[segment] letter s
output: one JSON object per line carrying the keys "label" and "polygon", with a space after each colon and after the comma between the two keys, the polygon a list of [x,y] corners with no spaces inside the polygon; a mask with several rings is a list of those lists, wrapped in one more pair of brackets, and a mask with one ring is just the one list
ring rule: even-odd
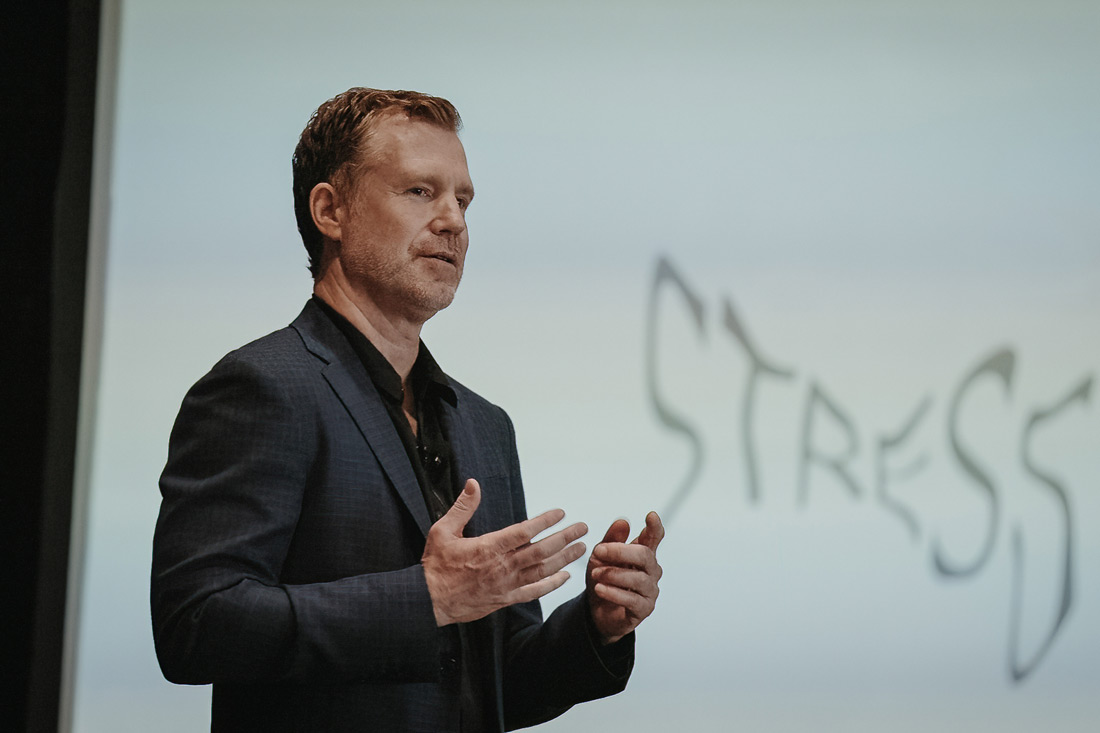
{"label": "letter s", "polygon": [[656,271],[650,293],[647,330],[646,365],[647,384],[650,399],[659,420],[669,430],[683,434],[691,445],[693,456],[691,465],[681,484],[664,510],[665,522],[670,522],[695,484],[701,471],[703,460],[703,446],[697,431],[667,405],[658,392],[657,357],[657,311],[659,290],[666,284],[675,286],[687,303],[698,334],[703,335],[703,304],[700,298],[691,291],[666,258],[662,256],[658,259]]}
{"label": "letter s", "polygon": [[1052,475],[1036,466],[1031,457],[1031,438],[1036,427],[1059,413],[1075,401],[1088,402],[1093,378],[1087,377],[1076,388],[1050,408],[1037,410],[1032,413],[1026,425],[1021,442],[1021,456],[1024,467],[1033,476],[1048,487],[1057,499],[1064,518],[1064,540],[1061,596],[1056,619],[1034,655],[1026,663],[1020,662],[1019,643],[1022,614],[1024,578],[1023,573],[1024,542],[1022,528],[1017,524],[1013,531],[1013,592],[1010,610],[1009,651],[1009,671],[1014,682],[1020,682],[1033,671],[1049,650],[1071,608],[1073,597],[1073,534],[1072,513],[1067,492],[1061,483]]}
{"label": "letter s", "polygon": [[958,435],[958,413],[962,399],[974,382],[987,373],[1000,377],[1008,391],[1011,387],[1016,357],[1010,349],[1001,349],[981,363],[967,375],[956,391],[950,405],[948,429],[951,446],[963,469],[989,496],[989,527],[982,550],[974,560],[967,564],[951,565],[944,559],[939,538],[934,541],[933,559],[936,570],[942,575],[957,577],[970,575],[981,569],[991,555],[996,537],[1000,511],[997,493],[993,482],[974,459],[963,448]]}

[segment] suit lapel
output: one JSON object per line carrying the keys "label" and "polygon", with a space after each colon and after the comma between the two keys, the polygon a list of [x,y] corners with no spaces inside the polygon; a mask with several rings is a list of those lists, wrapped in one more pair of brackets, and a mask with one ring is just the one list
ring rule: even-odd
{"label": "suit lapel", "polygon": [[401,440],[377,391],[345,337],[320,309],[311,300],[292,325],[300,334],[307,349],[325,363],[322,374],[346,409],[416,523],[425,537],[431,524],[424,498]]}

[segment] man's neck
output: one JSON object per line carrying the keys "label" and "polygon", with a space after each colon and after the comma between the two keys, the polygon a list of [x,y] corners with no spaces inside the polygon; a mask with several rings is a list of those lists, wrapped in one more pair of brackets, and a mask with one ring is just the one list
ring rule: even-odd
{"label": "man's neck", "polygon": [[344,278],[336,277],[323,277],[314,284],[314,293],[345,318],[364,335],[386,359],[399,375],[403,385],[407,387],[408,377],[419,351],[420,332],[423,324],[389,316],[370,299],[356,296]]}

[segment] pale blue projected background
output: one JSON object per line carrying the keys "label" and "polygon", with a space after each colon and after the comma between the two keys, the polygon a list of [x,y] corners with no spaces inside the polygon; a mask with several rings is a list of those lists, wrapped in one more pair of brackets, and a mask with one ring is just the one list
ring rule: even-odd
{"label": "pale blue projected background", "polygon": [[[636,673],[624,695],[581,706],[541,729],[563,731],[1087,731],[1100,716],[1100,413],[1094,394],[1100,368],[1100,7],[1091,2],[559,2],[555,3],[163,2],[124,2],[112,171],[107,302],[75,700],[76,731],[198,731],[208,726],[209,688],[174,687],[161,679],[153,654],[147,600],[150,544],[169,429],[183,394],[224,352],[290,322],[309,294],[310,282],[290,203],[290,154],[315,105],[352,85],[418,89],[447,96],[459,107],[475,185],[467,274],[454,306],[429,324],[425,338],[446,371],[508,410],[516,423],[531,511],[558,505],[599,532],[619,514],[639,522],[648,508],[667,509],[694,465],[698,473],[670,519],[659,608],[639,633]],[[1046,654],[1021,682],[1012,682],[1009,660],[1034,658],[1060,617],[1067,532],[1073,559],[1068,611]],[[728,308],[760,355],[787,375],[760,375],[751,393],[750,462],[743,421],[752,362],[726,316]],[[698,320],[671,278],[652,290],[662,256],[700,308]],[[1002,350],[1001,367],[961,389],[969,372]],[[546,600],[551,607],[581,589],[577,578]],[[682,428],[661,422],[650,388]]]}

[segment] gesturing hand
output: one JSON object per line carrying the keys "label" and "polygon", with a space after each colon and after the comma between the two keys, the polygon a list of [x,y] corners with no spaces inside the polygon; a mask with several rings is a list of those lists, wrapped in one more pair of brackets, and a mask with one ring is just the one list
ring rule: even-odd
{"label": "gesturing hand", "polygon": [[653,611],[659,591],[658,584],[663,571],[657,562],[655,553],[665,533],[660,519],[655,511],[647,514],[645,527],[631,544],[625,544],[629,534],[629,523],[622,519],[613,522],[601,543],[596,546],[588,563],[586,577],[586,593],[592,620],[604,644],[613,643],[632,631]]}
{"label": "gesturing hand", "polygon": [[462,531],[480,505],[481,493],[478,481],[470,478],[452,508],[429,529],[422,563],[438,626],[473,621],[503,607],[540,598],[565,583],[569,576],[562,568],[584,555],[585,547],[578,539],[587,533],[587,526],[577,522],[532,544],[532,538],[564,519],[563,510],[553,509],[538,516],[479,537],[465,538]]}

